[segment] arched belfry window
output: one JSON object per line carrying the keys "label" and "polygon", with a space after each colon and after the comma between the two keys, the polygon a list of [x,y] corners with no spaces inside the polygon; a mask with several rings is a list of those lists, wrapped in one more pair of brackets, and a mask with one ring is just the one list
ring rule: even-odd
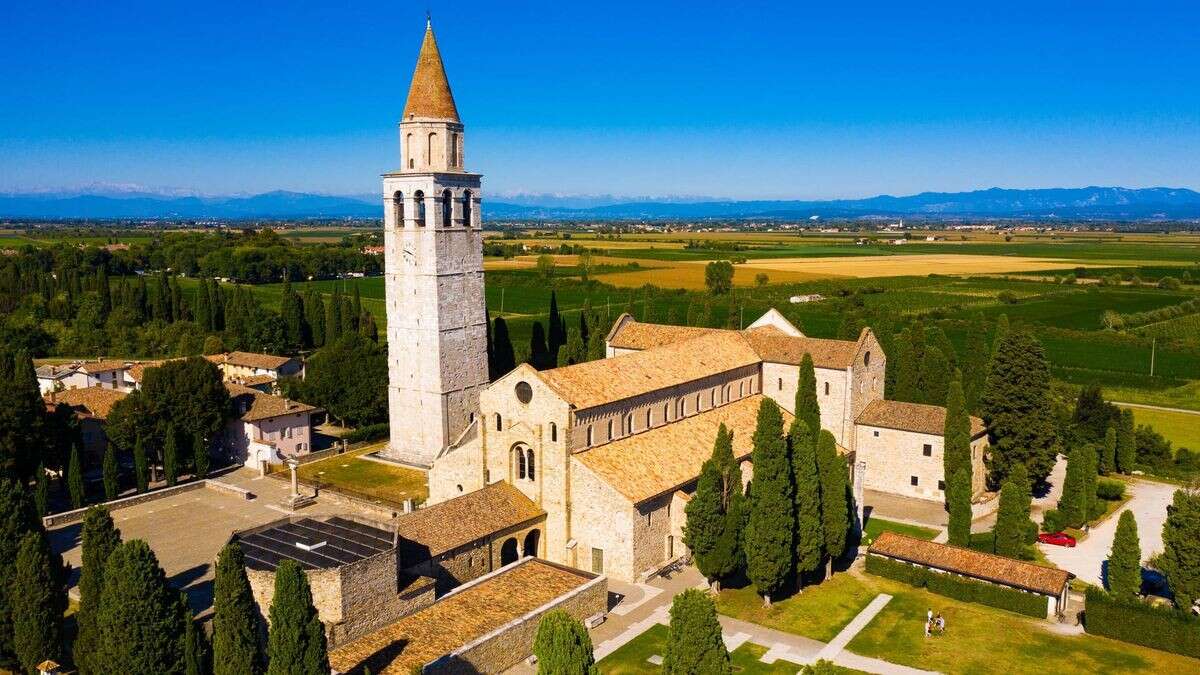
{"label": "arched belfry window", "polygon": [[413,134],[409,133],[406,137],[405,147],[405,151],[407,155],[407,165],[409,169],[415,168],[414,150],[413,145],[414,141]]}
{"label": "arched belfry window", "polygon": [[535,480],[535,463],[534,452],[531,448],[526,451],[526,476],[530,481]]}
{"label": "arched belfry window", "polygon": [[517,446],[514,450],[517,472],[517,477],[523,480],[526,476],[526,458],[525,454],[521,448]]}
{"label": "arched belfry window", "polygon": [[450,137],[450,144],[449,148],[450,160],[450,165],[454,167],[460,166],[458,149],[459,139],[459,134],[455,132],[451,132]]}
{"label": "arched belfry window", "polygon": [[494,414],[495,427],[497,431],[502,431],[502,416],[498,413]]}
{"label": "arched belfry window", "polygon": [[472,203],[473,195],[470,190],[464,191],[462,209],[462,222],[464,226],[469,228],[473,226],[472,219]]}
{"label": "arched belfry window", "polygon": [[442,194],[441,204],[442,210],[442,227],[450,227],[452,224],[452,200],[453,198],[451,190],[445,189]]}
{"label": "arched belfry window", "polygon": [[588,425],[586,432],[586,445],[589,447],[593,445],[594,438],[593,433],[593,429],[592,425]]}
{"label": "arched belfry window", "polygon": [[552,442],[557,442],[557,427],[555,423],[551,422],[549,426],[550,428],[550,436]]}
{"label": "arched belfry window", "polygon": [[428,136],[426,152],[426,166],[432,166],[435,158],[435,146],[437,137],[437,133],[430,133]]}
{"label": "arched belfry window", "polygon": [[396,191],[393,196],[394,227],[401,228],[405,226],[404,218],[404,197],[401,191]]}
{"label": "arched belfry window", "polygon": [[419,190],[413,193],[414,203],[414,214],[417,226],[423,228],[426,224],[426,212],[425,197],[423,191]]}

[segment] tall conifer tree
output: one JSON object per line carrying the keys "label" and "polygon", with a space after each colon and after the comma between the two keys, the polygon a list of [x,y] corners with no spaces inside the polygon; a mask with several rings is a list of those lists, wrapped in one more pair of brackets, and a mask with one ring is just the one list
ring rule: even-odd
{"label": "tall conifer tree", "polygon": [[990,460],[993,482],[1000,482],[1018,463],[1025,466],[1032,480],[1040,482],[1046,479],[1055,462],[1057,434],[1050,392],[1050,374],[1043,347],[1028,331],[1014,331],[1004,335],[992,360],[982,402],[984,417],[993,438]]}
{"label": "tall conifer tree", "polygon": [[782,586],[792,568],[793,504],[790,466],[788,462],[786,441],[783,435],[782,416],[777,404],[771,398],[764,398],[759,408],[753,440],[753,462],[755,474],[751,488],[751,511],[745,534],[745,549],[748,576],[762,597],[765,606],[770,606],[772,594]]}
{"label": "tall conifer tree", "polygon": [[144,493],[148,491],[149,485],[149,465],[143,437],[139,434],[135,440],[133,454],[136,488],[138,493]]}
{"label": "tall conifer tree", "polygon": [[833,561],[839,558],[845,551],[850,524],[849,519],[849,505],[847,491],[847,477],[848,469],[845,459],[837,453],[836,440],[829,431],[823,430],[819,433],[816,454],[821,487],[822,523],[826,555],[829,563],[828,571],[831,575],[833,571]]}
{"label": "tall conifer tree", "polygon": [[671,607],[668,639],[662,665],[662,675],[727,675],[732,672],[728,652],[722,638],[722,631],[712,599],[698,589],[688,589],[675,596]]}
{"label": "tall conifer tree", "polygon": [[1021,557],[1026,547],[1026,539],[1030,530],[1029,524],[1030,502],[1030,482],[1024,465],[1018,464],[1013,469],[1001,487],[996,524],[993,531],[994,541],[994,552],[999,555],[1015,558]]}
{"label": "tall conifer tree", "polygon": [[165,433],[163,447],[163,468],[165,481],[168,486],[173,486],[177,483],[179,455],[177,445],[177,432],[173,425],[168,427]]}
{"label": "tall conifer tree", "polygon": [[494,357],[495,357],[497,378],[502,376],[514,369],[516,365],[513,345],[510,338],[507,323],[503,317],[497,317],[494,321],[493,341]]}
{"label": "tall conifer tree", "polygon": [[121,535],[106,508],[95,505],[85,513],[82,529],[81,573],[79,583],[80,600],[76,615],[78,630],[73,648],[76,667],[82,675],[91,675],[105,672],[104,663],[97,661],[100,637],[96,619],[104,582],[105,565],[109,556],[121,544]]}
{"label": "tall conifer tree", "polygon": [[971,499],[971,475],[961,468],[957,468],[951,475],[947,483],[947,498],[949,514],[949,519],[947,531],[949,544],[965,547],[969,546],[972,520]]}
{"label": "tall conifer tree", "polygon": [[[967,474],[968,492],[968,503],[970,498],[969,492],[973,477],[971,451],[971,426],[970,417],[966,409],[962,387],[959,380],[955,379],[950,384],[945,404],[946,410],[943,432],[944,445],[943,450],[943,475],[948,484],[955,471],[962,470]],[[947,491],[947,507],[953,507],[949,500],[949,491]]]}
{"label": "tall conifer tree", "polygon": [[789,434],[791,469],[795,491],[794,498],[795,528],[795,570],[797,574],[797,585],[802,587],[804,577],[813,573],[820,568],[824,550],[824,532],[821,516],[820,483],[816,455],[816,440],[804,420],[798,415],[794,420]]}
{"label": "tall conifer tree", "polygon": [[14,567],[20,546],[26,534],[41,530],[41,525],[37,518],[35,509],[24,484],[7,478],[0,478],[0,662],[12,661],[15,657],[14,636],[14,611],[9,582],[14,576]]}
{"label": "tall conifer tree", "polygon": [[550,353],[547,347],[544,329],[540,321],[534,321],[531,332],[530,349],[530,365],[540,370],[550,367]]}
{"label": "tall conifer tree", "polygon": [[1116,431],[1116,446],[1117,468],[1121,473],[1130,474],[1136,467],[1136,452],[1134,422],[1132,409],[1124,408],[1120,413]]}
{"label": "tall conifer tree", "polygon": [[1108,588],[1114,596],[1128,598],[1139,594],[1142,582],[1141,565],[1142,554],[1136,521],[1131,510],[1126,510],[1121,513],[1114,537],[1107,567]]}
{"label": "tall conifer tree", "polygon": [[314,607],[310,587],[305,573],[295,561],[285,559],[277,567],[275,577],[275,589],[269,613],[268,666],[266,671],[267,675],[328,675],[329,669],[324,628]]}
{"label": "tall conifer tree", "polygon": [[12,614],[15,653],[19,662],[27,672],[37,672],[37,665],[47,659],[55,660],[61,657],[63,614],[67,607],[66,589],[62,585],[62,575],[58,573],[61,564],[51,552],[45,536],[40,529],[25,533],[18,550],[12,576],[5,580],[10,584],[9,597]]}
{"label": "tall conifer tree", "polygon": [[563,610],[553,610],[543,615],[539,623],[533,646],[533,652],[537,657],[538,675],[599,675],[599,670],[595,663],[592,641],[584,624]]}
{"label": "tall conifer tree", "polygon": [[258,612],[245,569],[245,558],[238,543],[229,543],[221,551],[217,560],[214,583],[212,653],[213,675],[258,675],[263,670],[263,657],[259,643]]}
{"label": "tall conifer tree", "polygon": [[182,652],[185,614],[178,592],[170,588],[155,555],[144,541],[133,540],[119,545],[109,557],[104,567],[104,586],[101,594],[96,623],[99,636],[96,664],[100,664],[100,673],[173,673],[182,671]]}
{"label": "tall conifer tree", "polygon": [[1102,451],[1099,464],[1099,471],[1106,474],[1117,471],[1117,422],[1111,422],[1106,431],[1102,447]]}
{"label": "tall conifer tree", "polygon": [[684,508],[687,518],[683,540],[692,552],[698,569],[707,578],[714,589],[719,589],[720,579],[735,571],[739,556],[728,544],[738,545],[738,523],[730,515],[731,506],[742,497],[741,471],[733,456],[731,432],[722,424],[718,430],[711,457],[703,464],[695,495]]}
{"label": "tall conifer tree", "polygon": [[799,367],[798,386],[795,401],[795,417],[805,423],[809,435],[815,439],[820,430],[820,414],[814,365],[810,354],[806,352],[803,356]]}
{"label": "tall conifer tree", "polygon": [[82,507],[86,499],[83,476],[78,443],[72,445],[66,478],[67,482],[70,501],[74,510]]}
{"label": "tall conifer tree", "polygon": [[119,496],[119,474],[114,444],[107,442],[102,461],[102,471],[103,483],[105,494],[105,499],[110,502]]}

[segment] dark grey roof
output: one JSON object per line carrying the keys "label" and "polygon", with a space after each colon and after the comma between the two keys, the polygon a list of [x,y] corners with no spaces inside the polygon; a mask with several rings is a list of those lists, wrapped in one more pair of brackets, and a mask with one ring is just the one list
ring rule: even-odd
{"label": "dark grey roof", "polygon": [[392,532],[336,516],[323,520],[304,518],[280,520],[235,536],[244,553],[247,566],[256,569],[273,571],[283,559],[295,560],[305,569],[330,569],[358,561],[394,548]]}

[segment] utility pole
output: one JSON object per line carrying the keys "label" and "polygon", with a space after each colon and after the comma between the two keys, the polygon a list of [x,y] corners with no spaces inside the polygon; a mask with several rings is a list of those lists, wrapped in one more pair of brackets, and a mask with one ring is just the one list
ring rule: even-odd
{"label": "utility pole", "polygon": [[1154,373],[1155,360],[1156,342],[1156,337],[1152,339],[1152,350],[1150,364],[1150,376],[1153,377]]}

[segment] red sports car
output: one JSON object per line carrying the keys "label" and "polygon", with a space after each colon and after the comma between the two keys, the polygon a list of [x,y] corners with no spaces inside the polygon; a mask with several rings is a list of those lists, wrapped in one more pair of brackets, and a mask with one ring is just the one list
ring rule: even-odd
{"label": "red sports car", "polygon": [[1038,535],[1038,541],[1042,543],[1059,546],[1072,547],[1076,547],[1076,538],[1062,532],[1056,533],[1042,533]]}

